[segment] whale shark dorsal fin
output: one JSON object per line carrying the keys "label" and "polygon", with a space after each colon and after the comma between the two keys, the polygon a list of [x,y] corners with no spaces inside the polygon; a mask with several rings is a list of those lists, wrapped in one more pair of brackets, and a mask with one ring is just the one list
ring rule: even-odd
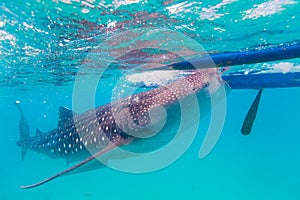
{"label": "whale shark dorsal fin", "polygon": [[41,131],[38,129],[36,129],[36,136],[38,137],[42,136],[42,131]]}
{"label": "whale shark dorsal fin", "polygon": [[77,115],[76,113],[75,113],[71,110],[65,107],[61,106],[59,109],[59,114],[58,127],[61,127],[62,128],[71,123],[73,123],[73,117]]}

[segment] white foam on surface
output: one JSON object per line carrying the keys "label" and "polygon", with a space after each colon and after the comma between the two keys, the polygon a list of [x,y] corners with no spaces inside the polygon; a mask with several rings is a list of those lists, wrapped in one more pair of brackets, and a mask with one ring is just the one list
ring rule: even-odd
{"label": "white foam on surface", "polygon": [[258,74],[263,73],[281,73],[286,74],[284,73],[300,72],[300,65],[295,64],[291,62],[279,62],[281,63],[273,64],[265,64],[268,69],[269,67],[269,70],[263,70],[259,72],[257,72]]}
{"label": "white foam on surface", "polygon": [[296,4],[298,2],[291,0],[269,0],[269,1],[259,4],[254,5],[254,7],[245,11],[244,10],[244,15],[243,20],[248,19],[256,19],[260,17],[263,17],[271,15],[282,12],[283,11],[286,9],[285,6],[288,5]]}
{"label": "white foam on surface", "polygon": [[159,70],[157,71],[151,71],[140,73],[128,75],[127,74],[126,78],[129,82],[136,83],[142,83],[146,85],[147,86],[164,85],[181,77],[185,75],[190,74],[191,72],[175,70],[169,71],[171,70]]}
{"label": "white foam on surface", "polygon": [[250,74],[259,74],[276,73],[280,73],[284,74],[287,73],[291,73],[300,72],[300,65],[299,63],[287,62],[280,62],[278,63],[259,63],[252,65],[250,65],[250,68],[248,65],[242,66],[235,66],[228,70],[228,73],[226,73],[225,76],[228,74],[229,75],[238,75],[242,76]]}

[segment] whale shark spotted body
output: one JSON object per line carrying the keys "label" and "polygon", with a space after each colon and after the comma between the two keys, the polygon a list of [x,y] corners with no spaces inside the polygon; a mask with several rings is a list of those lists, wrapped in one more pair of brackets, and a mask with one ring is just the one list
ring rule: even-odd
{"label": "whale shark spotted body", "polygon": [[[196,71],[190,75],[182,77],[175,81],[166,85],[143,92],[131,95],[127,97],[85,112],[81,114],[77,114],[64,107],[59,107],[59,119],[57,128],[44,133],[38,130],[36,136],[29,136],[29,127],[20,105],[17,105],[21,112],[20,129],[20,140],[16,142],[18,146],[22,148],[22,158],[24,158],[27,150],[36,151],[52,158],[65,158],[68,162],[79,161],[79,163],[53,176],[35,184],[20,187],[22,188],[31,188],[41,185],[62,175],[70,172],[78,168],[96,158],[110,151],[119,146],[128,145],[132,144],[140,140],[147,140],[151,139],[151,132],[163,118],[159,114],[155,116],[155,110],[164,107],[167,109],[178,106],[181,100],[197,94],[209,87],[213,87],[213,91],[226,84],[221,78],[217,69],[211,68],[209,69],[203,69]],[[175,123],[171,121],[168,126],[175,126]],[[176,116],[176,112],[172,112],[171,116]]]}

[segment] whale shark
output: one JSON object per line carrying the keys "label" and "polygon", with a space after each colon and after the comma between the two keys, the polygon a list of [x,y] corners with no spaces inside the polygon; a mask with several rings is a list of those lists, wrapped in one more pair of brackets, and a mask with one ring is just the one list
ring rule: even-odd
{"label": "whale shark", "polygon": [[[189,76],[183,77],[169,84],[144,92],[138,93],[108,104],[92,109],[81,114],[78,114],[67,108],[63,107],[59,107],[59,118],[57,128],[44,133],[37,129],[35,136],[30,136],[29,126],[20,105],[16,104],[21,114],[19,129],[20,133],[20,140],[16,143],[21,149],[23,161],[28,150],[38,152],[50,157],[64,159],[68,162],[79,162],[69,168],[37,183],[25,186],[21,186],[21,188],[31,188],[39,186],[56,178],[62,175],[69,174],[85,166],[96,158],[107,156],[108,160],[114,158],[109,153],[114,151],[118,147],[135,147],[150,148],[150,151],[157,148],[157,142],[150,142],[155,137],[156,141],[171,137],[167,134],[173,132],[172,128],[177,125],[179,113],[177,108],[181,101],[195,95],[198,97],[202,97],[223,86],[228,85],[233,89],[258,89],[259,91],[250,108],[245,118],[241,131],[242,135],[247,135],[251,133],[252,127],[258,111],[258,108],[262,93],[262,88],[293,87],[300,87],[299,72],[278,73],[250,73],[246,76],[240,73],[231,74],[223,76],[214,68],[208,67],[225,67],[243,64],[259,63],[279,60],[283,60],[300,57],[299,51],[300,46],[297,42],[295,45],[286,45],[265,49],[248,51],[230,52],[218,54],[214,54],[185,61],[170,64],[162,67],[163,70],[168,69],[179,70],[194,70],[194,66],[206,66],[207,69],[198,70]],[[171,120],[164,121],[160,111],[161,106],[166,109]],[[210,143],[200,155],[205,155],[210,150],[214,143]],[[160,129],[162,121],[167,125],[153,137],[153,132]],[[190,116],[194,116],[195,112],[190,108]],[[215,142],[218,135],[208,137],[209,139],[213,138]],[[198,120],[189,120],[192,124]],[[213,89],[205,93],[209,87]],[[158,140],[156,136],[161,136]],[[146,143],[141,143],[141,141],[146,141]],[[160,67],[155,68],[159,71]]]}
{"label": "whale shark", "polygon": [[[67,162],[78,162],[78,163],[46,179],[31,185],[21,186],[21,188],[31,188],[39,186],[58,177],[69,173],[74,170],[79,168],[97,158],[104,155],[118,147],[125,146],[129,146],[140,141],[149,141],[153,136],[153,130],[159,130],[161,123],[164,119],[160,111],[162,107],[166,109],[172,120],[166,121],[167,127],[176,126],[178,113],[175,108],[179,106],[180,102],[195,95],[203,95],[202,91],[208,91],[204,96],[208,96],[210,92],[214,92],[226,84],[221,78],[217,68],[199,69],[191,74],[168,84],[143,92],[138,93],[87,111],[79,115],[66,107],[59,107],[59,118],[57,128],[44,133],[38,130],[35,136],[30,136],[28,124],[20,105],[16,104],[21,113],[20,128],[20,140],[16,143],[22,150],[23,160],[28,149],[29,150],[41,153],[51,158],[61,158],[67,160]],[[157,135],[165,135],[158,131]],[[164,132],[173,132],[168,129]],[[148,143],[146,146],[151,147]]]}

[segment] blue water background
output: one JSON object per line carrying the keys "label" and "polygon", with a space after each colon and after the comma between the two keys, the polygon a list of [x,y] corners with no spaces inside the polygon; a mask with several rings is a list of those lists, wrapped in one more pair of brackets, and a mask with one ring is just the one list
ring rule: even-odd
{"label": "blue water background", "polygon": [[[14,144],[19,138],[18,124],[19,120],[19,112],[11,101],[20,100],[33,134],[37,128],[43,131],[51,130],[57,126],[59,106],[72,107],[73,75],[81,55],[94,43],[86,39],[91,35],[84,35],[82,39],[72,35],[73,31],[61,25],[46,37],[41,37],[41,33],[21,26],[17,29],[9,23],[15,16],[5,11],[4,7],[18,14],[18,23],[30,22],[41,30],[50,31],[46,28],[56,24],[48,22],[58,16],[63,17],[62,24],[69,22],[73,12],[79,13],[80,19],[105,23],[109,20],[120,20],[117,15],[111,14],[99,22],[93,14],[93,9],[86,15],[81,13],[82,8],[78,5],[72,9],[67,3],[39,3],[30,0],[28,5],[18,2],[4,2],[1,7],[3,14],[2,21],[6,21],[6,25],[0,28],[17,38],[1,40],[1,54],[0,121],[1,132],[0,149],[0,199],[39,199],[43,200],[70,199],[207,199],[234,199],[238,200],[263,199],[286,199],[295,200],[300,199],[300,161],[299,108],[300,88],[268,89],[264,90],[255,124],[251,136],[241,136],[240,129],[245,115],[256,94],[255,90],[232,90],[228,96],[226,121],[219,141],[211,153],[203,161],[197,157],[206,130],[200,130],[194,143],[181,158],[165,169],[146,174],[127,174],[107,168],[80,174],[62,177],[41,187],[30,190],[22,190],[17,187],[21,185],[35,182],[66,168],[66,162],[62,160],[54,160],[33,152],[28,152],[25,161],[21,161],[20,149]],[[298,41],[300,37],[296,20],[299,16],[299,3],[284,5],[285,10],[278,10],[273,14],[235,23],[232,19],[241,18],[240,10],[246,10],[264,1],[249,1],[248,3],[236,2],[217,9],[224,17],[200,20],[198,11],[194,5],[182,9],[193,9],[187,13],[177,13],[177,18],[184,20],[171,23],[153,23],[155,27],[162,26],[170,28],[183,27],[184,22],[198,20],[195,26],[199,28],[193,32],[188,29],[179,30],[191,35],[209,51],[216,52],[235,51],[258,47],[260,48]],[[163,6],[158,6],[151,11],[151,3],[139,3],[121,7],[115,9],[137,12],[145,8],[149,13],[153,12],[164,13]],[[111,88],[109,86],[109,75],[102,93],[97,93],[96,100],[98,106],[110,101]],[[58,41],[65,34],[76,42],[60,48]],[[32,46],[44,52],[31,55],[25,53],[24,46]],[[222,1],[204,1],[198,8],[214,6]],[[55,12],[54,6],[66,11],[70,18]],[[97,36],[94,31],[93,36],[99,41],[106,35]],[[36,11],[43,8],[50,9],[49,13]],[[30,14],[30,10],[39,13],[40,18]],[[220,27],[226,31],[220,32],[213,27]],[[30,34],[34,33],[37,39],[32,40]],[[80,47],[88,47],[84,50],[74,51]],[[208,123],[210,118],[205,118],[203,123]],[[43,15],[49,15],[50,19],[46,20]],[[70,56],[76,58],[68,63]],[[288,62],[298,64],[296,59]],[[181,3],[177,1],[169,4],[174,5]],[[135,27],[136,23],[127,25]],[[54,37],[58,32],[60,37]],[[273,1],[275,5],[280,1]]]}

